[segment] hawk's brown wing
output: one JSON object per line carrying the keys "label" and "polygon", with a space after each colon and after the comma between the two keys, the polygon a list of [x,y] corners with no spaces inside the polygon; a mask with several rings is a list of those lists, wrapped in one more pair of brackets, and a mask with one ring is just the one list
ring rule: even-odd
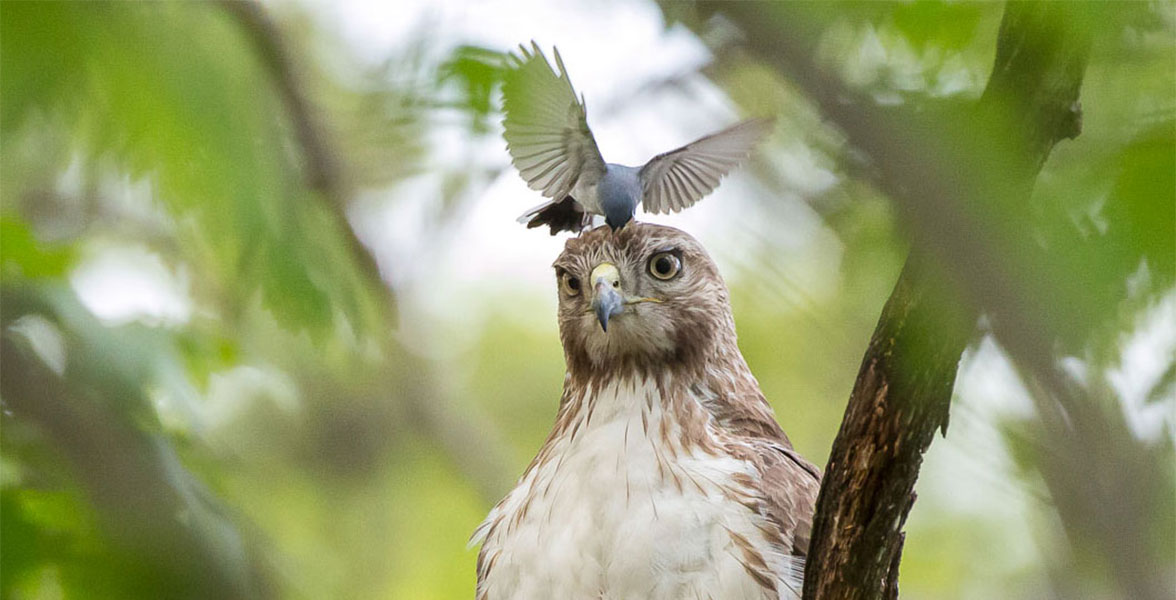
{"label": "hawk's brown wing", "polygon": [[820,484],[821,473],[817,467],[802,457],[790,447],[778,444],[769,444],[760,449],[762,492],[767,504],[768,516],[780,524],[785,538],[792,541],[791,554],[803,557],[807,556],[813,516]]}
{"label": "hawk's brown wing", "polygon": [[[768,517],[780,523],[782,538],[792,545],[791,554],[802,557],[806,556],[811,532],[812,518],[821,479],[820,470],[794,450],[787,436],[777,421],[771,407],[753,381],[724,388],[724,380],[713,379],[695,389],[696,396],[706,399],[702,404],[714,417],[717,424],[731,434],[747,441],[754,450],[754,462],[759,466],[761,494],[767,506]],[[723,389],[724,393],[706,394],[702,389]]]}

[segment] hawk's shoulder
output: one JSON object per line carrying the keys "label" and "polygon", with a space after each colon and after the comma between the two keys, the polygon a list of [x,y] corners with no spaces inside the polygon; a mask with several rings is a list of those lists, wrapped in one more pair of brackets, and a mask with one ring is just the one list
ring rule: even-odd
{"label": "hawk's shoulder", "polygon": [[759,444],[757,450],[761,481],[760,488],[765,500],[768,517],[780,525],[785,538],[792,540],[791,553],[797,556],[806,556],[810,539],[812,520],[820,484],[821,473],[814,464],[805,459],[789,446],[776,443]]}
{"label": "hawk's shoulder", "polygon": [[757,484],[768,517],[779,525],[784,540],[791,540],[791,553],[797,556],[806,556],[810,539],[812,520],[821,480],[820,469],[798,453],[777,421],[774,412],[749,374],[745,381],[738,377],[728,379],[726,383],[712,380],[692,387],[692,392],[712,415],[720,428],[733,437],[742,441],[759,473]]}

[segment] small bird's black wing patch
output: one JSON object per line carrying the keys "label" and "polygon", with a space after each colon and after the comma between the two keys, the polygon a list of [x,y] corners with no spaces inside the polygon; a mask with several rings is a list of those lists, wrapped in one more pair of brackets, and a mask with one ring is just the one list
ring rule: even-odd
{"label": "small bird's black wing patch", "polygon": [[569,231],[573,233],[579,233],[591,223],[591,215],[585,212],[575,200],[570,195],[558,202],[552,202],[547,206],[535,212],[527,222],[527,228],[534,228],[546,225],[550,227],[550,234],[555,235],[561,231]]}

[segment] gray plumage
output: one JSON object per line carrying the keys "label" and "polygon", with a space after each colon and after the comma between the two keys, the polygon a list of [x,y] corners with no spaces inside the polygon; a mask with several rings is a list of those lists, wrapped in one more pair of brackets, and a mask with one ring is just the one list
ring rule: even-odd
{"label": "gray plumage", "polygon": [[673,151],[657,155],[640,168],[604,162],[587,122],[584,98],[576,94],[557,49],[554,53],[557,74],[534,41],[531,49],[520,46],[521,55],[511,55],[511,64],[504,81],[504,135],[513,163],[529,186],[551,199],[527,211],[518,219],[530,227],[549,226],[553,235],[562,230],[578,232],[590,224],[592,214],[603,215],[610,228],[619,229],[631,220],[639,203],[649,213],[673,213],[689,207],[713,191],[725,175],[749,157],[754,145],[771,130],[771,119],[751,119],[699,139]]}

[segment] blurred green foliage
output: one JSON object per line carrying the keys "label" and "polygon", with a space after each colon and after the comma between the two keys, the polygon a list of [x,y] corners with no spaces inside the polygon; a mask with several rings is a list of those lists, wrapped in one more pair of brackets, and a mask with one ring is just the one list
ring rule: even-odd
{"label": "blurred green foliage", "polygon": [[[284,111],[266,73],[239,26],[214,5],[94,3],[61,2],[41,5],[18,3],[6,7],[0,34],[5,143],[18,149],[19,161],[5,161],[5,205],[15,207],[28,177],[44,176],[45,168],[80,158],[150,182],[152,198],[175,216],[169,232],[227,305],[242,305],[258,289],[275,316],[286,326],[320,331],[332,325],[336,310],[360,328],[372,325],[370,298],[329,217],[300,179],[297,159],[282,149],[289,125],[273,117]],[[39,136],[45,126],[67,132],[52,145],[21,144],[21,135]]]}
{"label": "blurred green foliage", "polygon": [[[291,4],[269,8],[280,39],[265,39],[287,52],[341,182],[334,189],[311,182],[298,120],[258,39],[271,34],[219,3],[5,3],[0,8],[0,316],[5,362],[0,469],[0,596],[5,598],[256,597],[466,598],[472,595],[474,553],[465,549],[467,535],[540,445],[554,414],[563,375],[552,307],[524,288],[504,290],[482,281],[474,295],[486,312],[473,326],[438,324],[460,316],[427,313],[428,273],[392,294],[357,254],[346,211],[374,202],[402,208],[420,200],[414,178],[431,175],[443,182],[428,194],[425,234],[398,242],[412,246],[406,272],[455,239],[452,233],[494,173],[475,161],[437,164],[429,137],[447,135],[468,155],[496,146],[498,53],[474,40],[413,38],[374,68],[361,62],[308,11]],[[907,244],[887,202],[869,182],[870,170],[791,82],[745,56],[719,48],[704,73],[746,112],[779,114],[781,138],[754,168],[758,195],[713,250],[729,283],[743,351],[796,447],[819,464],[825,460],[870,333],[904,259]],[[1052,270],[1039,284],[1066,308],[1058,356],[1079,358],[1093,374],[1131,366],[1124,349],[1170,310],[1176,273],[1176,18],[1169,3],[1130,3],[1101,24],[1083,89],[1084,131],[1079,139],[1059,145],[1039,180],[1031,207],[1017,214],[1038,240]],[[1041,597],[1066,560],[1045,560],[1061,544],[1050,502],[1039,498],[1032,451],[1016,415],[972,416],[999,402],[981,389],[960,402],[951,431],[996,428],[1001,444],[989,458],[1012,454],[1002,485],[1021,490],[1015,520],[1001,506],[984,513],[954,512],[942,471],[925,474],[905,550],[902,589],[908,598]],[[823,32],[817,55],[850,85],[899,110],[961,105],[978,97],[990,67],[1001,5],[919,1],[812,4],[813,24]],[[184,319],[96,316],[77,278],[109,246],[157,256],[178,281],[190,310]],[[1039,543],[1038,562],[987,562],[1026,521]],[[1173,357],[1151,356],[1162,367],[1146,397],[1171,414]],[[799,160],[836,175],[830,186],[805,185],[776,166]],[[1151,515],[1157,533],[1171,532],[1173,516],[1162,498]],[[1167,420],[1147,443],[1170,451],[1171,422]],[[796,215],[815,218],[814,232],[796,234]],[[470,455],[496,461],[503,474],[473,462]]]}

